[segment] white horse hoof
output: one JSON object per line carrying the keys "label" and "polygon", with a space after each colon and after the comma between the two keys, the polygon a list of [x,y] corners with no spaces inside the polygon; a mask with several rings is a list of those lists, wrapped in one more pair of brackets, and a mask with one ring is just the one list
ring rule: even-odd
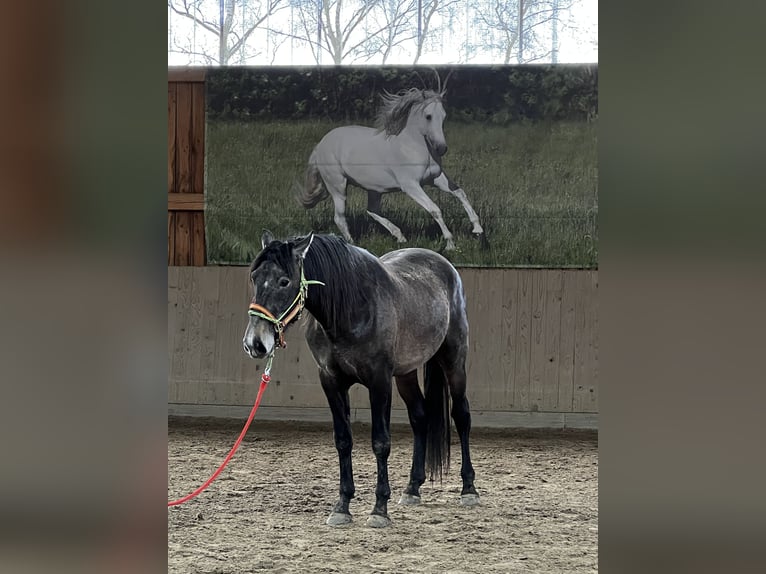
{"label": "white horse hoof", "polygon": [[352,516],[349,514],[340,513],[336,512],[332,512],[328,518],[325,524],[336,527],[344,526],[352,523]]}
{"label": "white horse hoof", "polygon": [[478,494],[465,494],[461,496],[461,505],[469,507],[476,506],[480,504],[480,498]]}
{"label": "white horse hoof", "polygon": [[376,514],[371,514],[368,518],[366,523],[368,527],[377,528],[382,528],[387,527],[391,525],[391,521],[389,518]]}
{"label": "white horse hoof", "polygon": [[401,497],[398,502],[398,504],[408,506],[413,505],[417,505],[421,503],[421,497],[419,496],[409,494],[405,493]]}
{"label": "white horse hoof", "polygon": [[448,240],[445,248],[448,251],[452,251],[456,249],[456,247],[453,241],[452,240]]}

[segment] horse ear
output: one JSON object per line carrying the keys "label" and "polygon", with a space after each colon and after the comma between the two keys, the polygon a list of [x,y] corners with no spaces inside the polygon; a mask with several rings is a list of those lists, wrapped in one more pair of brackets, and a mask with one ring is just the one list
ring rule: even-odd
{"label": "horse ear", "polygon": [[454,68],[451,68],[444,81],[440,91],[440,96],[444,97],[446,93],[447,88],[447,84],[454,71]]}
{"label": "horse ear", "polygon": [[312,232],[306,236],[295,241],[293,249],[295,255],[300,259],[304,259],[309,248],[312,242],[314,237],[314,233]]}
{"label": "horse ear", "polygon": [[273,240],[274,242],[274,238],[271,232],[267,230],[264,230],[264,231],[261,238],[262,249],[265,249]]}

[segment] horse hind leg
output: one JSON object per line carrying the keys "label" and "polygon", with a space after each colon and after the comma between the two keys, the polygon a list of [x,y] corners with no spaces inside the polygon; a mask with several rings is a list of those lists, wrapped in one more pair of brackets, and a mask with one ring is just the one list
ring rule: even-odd
{"label": "horse hind leg", "polygon": [[447,370],[446,374],[452,400],[451,415],[455,423],[460,440],[462,461],[461,474],[463,485],[461,493],[461,505],[472,506],[479,504],[479,495],[474,486],[475,472],[470,457],[469,438],[471,427],[471,416],[468,401],[466,395],[466,375],[463,360],[455,363],[453,367]]}
{"label": "horse hind leg", "polygon": [[425,459],[427,428],[427,419],[423,394],[418,384],[417,369],[407,374],[395,378],[398,391],[407,408],[410,422],[413,431],[414,441],[412,464],[409,482],[399,501],[400,505],[415,505],[420,503],[420,487],[425,481]]}
{"label": "horse hind leg", "polygon": [[323,181],[332,199],[334,207],[334,221],[343,236],[349,243],[353,242],[348,226],[345,214],[346,204],[346,197],[347,179],[340,171],[323,169],[321,165],[319,169]]}
{"label": "horse hind leg", "polygon": [[389,220],[378,214],[368,210],[367,213],[368,215],[380,224],[387,230],[396,238],[398,243],[404,243],[407,241],[399,227]]}
{"label": "horse hind leg", "polygon": [[382,194],[376,191],[367,190],[368,202],[367,214],[373,219],[381,225],[395,237],[399,243],[405,243],[406,239],[398,226],[381,215],[381,204]]}

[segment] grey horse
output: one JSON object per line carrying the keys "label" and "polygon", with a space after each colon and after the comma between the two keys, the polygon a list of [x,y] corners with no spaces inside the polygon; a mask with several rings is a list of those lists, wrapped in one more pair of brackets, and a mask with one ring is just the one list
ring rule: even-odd
{"label": "grey horse", "polygon": [[[309,313],[306,339],[319,369],[319,377],[332,413],[335,443],[340,463],[340,495],[326,524],[336,526],[351,523],[349,504],[355,493],[352,469],[349,388],[357,382],[368,388],[371,409],[372,447],[377,463],[376,503],[366,524],[378,528],[390,524],[387,508],[390,492],[387,463],[390,451],[390,425],[392,378],[406,405],[414,436],[413,458],[409,482],[399,502],[404,505],[420,503],[420,487],[426,480],[426,465],[432,481],[450,466],[450,411],[460,438],[462,459],[462,505],[477,505],[480,498],[474,486],[475,474],[468,451],[471,419],[466,392],[466,357],[468,346],[468,326],[464,291],[459,274],[447,259],[432,251],[416,248],[396,250],[379,258],[335,235],[310,235],[279,241],[266,231],[262,238],[262,249],[250,267],[252,294],[249,322],[243,339],[244,351],[253,358],[270,357],[279,346],[284,346],[285,330],[304,308]],[[424,393],[418,383],[417,369],[424,364]]]}

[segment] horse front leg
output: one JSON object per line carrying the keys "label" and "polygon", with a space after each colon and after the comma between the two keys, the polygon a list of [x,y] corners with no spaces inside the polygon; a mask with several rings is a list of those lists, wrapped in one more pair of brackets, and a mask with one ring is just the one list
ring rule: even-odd
{"label": "horse front leg", "polygon": [[417,183],[410,182],[401,186],[401,189],[432,216],[439,226],[446,242],[445,250],[454,250],[455,246],[452,234],[447,227],[443,219],[441,210]]}
{"label": "horse front leg", "polygon": [[443,191],[451,194],[459,200],[467,214],[473,227],[472,232],[477,235],[485,233],[481,225],[478,216],[472,207],[463,189],[453,181],[443,172],[434,180],[434,185]]}
{"label": "horse front leg", "polygon": [[347,525],[353,521],[349,509],[349,504],[355,493],[351,456],[353,444],[353,440],[350,422],[350,405],[347,385],[339,383],[337,379],[322,371],[320,375],[320,380],[333,416],[334,439],[338,455],[340,471],[339,498],[325,524],[333,526]]}
{"label": "horse front leg", "polygon": [[370,384],[369,393],[371,409],[372,435],[372,448],[376,458],[377,470],[376,502],[372,512],[367,521],[368,526],[377,528],[389,526],[391,522],[387,512],[387,504],[390,497],[390,487],[388,477],[388,460],[390,452],[390,425],[391,403],[391,377],[389,373],[388,378],[380,377],[377,384]]}

